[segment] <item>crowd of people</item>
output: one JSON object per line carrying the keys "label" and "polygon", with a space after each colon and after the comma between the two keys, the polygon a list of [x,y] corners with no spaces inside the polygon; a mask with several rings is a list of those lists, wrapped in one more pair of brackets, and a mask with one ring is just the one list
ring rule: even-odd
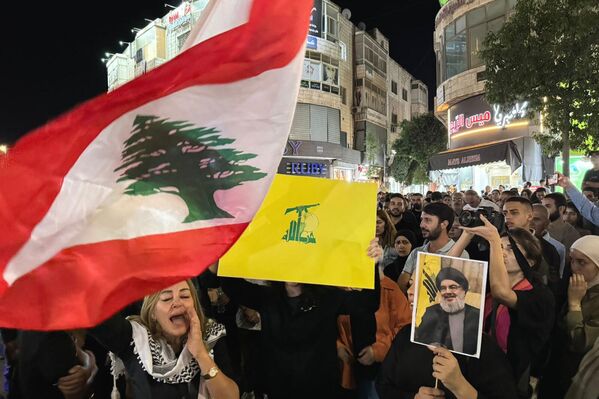
{"label": "crowd of people", "polygon": [[[218,277],[218,263],[194,279],[183,281],[136,302],[93,329],[47,332],[1,330],[5,359],[5,391],[8,399],[171,398],[327,398],[385,399],[408,398],[542,398],[595,399],[599,397],[599,207],[594,203],[599,184],[579,192],[564,175],[558,181],[566,196],[548,187],[527,185],[521,190],[500,188],[447,193],[436,192],[404,194],[378,193],[375,238],[369,243],[368,254],[374,261],[374,289],[362,290],[285,282],[257,281]],[[457,301],[452,307],[440,306],[434,309],[440,316],[471,312],[462,318],[471,330],[478,331],[478,312],[484,314],[479,358],[455,354],[476,352],[461,336],[445,337],[444,346],[429,347],[410,342],[417,252],[425,252],[490,262],[484,310]],[[468,281],[459,273],[447,271],[436,277],[437,290],[450,296],[468,291]]]}

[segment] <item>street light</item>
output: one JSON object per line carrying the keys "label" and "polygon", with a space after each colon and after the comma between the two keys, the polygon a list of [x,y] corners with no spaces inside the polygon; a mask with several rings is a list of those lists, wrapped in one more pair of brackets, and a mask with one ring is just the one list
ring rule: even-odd
{"label": "street light", "polygon": [[150,23],[153,23],[155,21],[150,19],[144,18],[144,19],[144,20]]}
{"label": "street light", "polygon": [[121,41],[119,41],[119,44],[120,46],[131,45],[131,42]]}
{"label": "street light", "polygon": [[164,7],[167,8],[175,9],[178,8],[174,6],[167,3],[164,3]]}
{"label": "street light", "polygon": [[131,33],[136,33],[141,31],[141,29],[137,28],[132,28],[131,31]]}

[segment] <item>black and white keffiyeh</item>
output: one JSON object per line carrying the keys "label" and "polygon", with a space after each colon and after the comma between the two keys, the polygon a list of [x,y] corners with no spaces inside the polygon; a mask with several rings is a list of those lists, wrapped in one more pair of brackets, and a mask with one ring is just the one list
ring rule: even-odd
{"label": "black and white keffiyeh", "polygon": [[[185,345],[178,357],[164,338],[155,339],[149,332],[146,327],[135,321],[129,320],[132,327],[132,340],[131,345],[140,365],[153,379],[159,382],[169,384],[189,383],[194,379],[200,370],[196,361]],[[214,357],[213,350],[217,340],[226,335],[225,326],[209,319],[206,325],[205,341],[211,357]],[[111,367],[114,383],[112,398],[118,399],[119,395],[116,389],[116,380],[121,376],[125,375],[125,364],[114,353],[110,352]]]}

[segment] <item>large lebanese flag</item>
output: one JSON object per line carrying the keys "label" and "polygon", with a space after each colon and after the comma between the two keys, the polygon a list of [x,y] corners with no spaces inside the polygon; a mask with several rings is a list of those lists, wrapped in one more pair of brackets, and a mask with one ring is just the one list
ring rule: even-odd
{"label": "large lebanese flag", "polygon": [[27,135],[15,145],[0,165],[0,273],[0,326],[24,329],[64,329],[93,326],[132,301],[190,276],[195,276],[220,257],[233,244],[254,216],[275,174],[289,131],[295,106],[312,0],[212,0],[186,42],[187,50],[168,63],[114,91],[90,101]]}

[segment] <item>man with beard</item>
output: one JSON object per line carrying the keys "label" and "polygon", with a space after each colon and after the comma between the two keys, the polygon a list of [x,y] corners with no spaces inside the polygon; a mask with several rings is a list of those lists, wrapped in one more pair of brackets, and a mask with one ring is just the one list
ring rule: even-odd
{"label": "man with beard", "polygon": [[411,203],[411,209],[418,222],[420,221],[421,217],[422,210],[423,204],[423,195],[420,193],[413,193],[410,199]]}
{"label": "man with beard", "polygon": [[486,199],[482,199],[475,190],[467,190],[465,193],[465,199],[466,205],[463,210],[473,210],[477,209],[481,207],[493,208],[496,212],[502,212],[498,206],[498,205]]}
{"label": "man with beard", "polygon": [[452,206],[454,211],[457,217],[458,216],[459,217],[463,211],[463,208],[465,204],[464,198],[464,194],[461,192],[455,192],[452,196]]}
{"label": "man with beard", "polygon": [[394,224],[396,231],[404,230],[405,229],[412,231],[416,236],[418,245],[421,245],[422,241],[422,235],[419,226],[419,224],[412,212],[406,209],[405,205],[406,203],[404,198],[401,194],[395,193],[390,195],[389,208],[388,213],[393,224]]}
{"label": "man with beard", "polygon": [[563,221],[563,215],[566,209],[567,202],[565,196],[560,193],[549,193],[542,200],[542,205],[546,207],[549,213],[550,223],[547,230],[552,237],[563,244],[566,248],[566,252],[569,253],[571,245],[581,236],[576,229],[571,225]]}
{"label": "man with beard", "polygon": [[421,323],[415,330],[415,341],[427,344],[439,344],[448,349],[459,352],[474,355],[477,351],[480,310],[465,303],[466,294],[469,287],[468,281],[462,272],[452,267],[446,267],[441,269],[436,278],[435,284],[441,296],[440,303],[428,307],[423,315]]}
{"label": "man with beard", "polygon": [[[420,226],[423,237],[427,241],[425,245],[416,248],[411,252],[406,261],[402,272],[397,283],[404,293],[406,293],[410,277],[415,269],[418,252],[434,253],[444,255],[448,253],[455,243],[448,234],[453,224],[455,216],[453,210],[448,206],[442,203],[433,203],[426,206],[423,211]],[[461,256],[463,258],[469,258],[469,254],[464,250]]]}

